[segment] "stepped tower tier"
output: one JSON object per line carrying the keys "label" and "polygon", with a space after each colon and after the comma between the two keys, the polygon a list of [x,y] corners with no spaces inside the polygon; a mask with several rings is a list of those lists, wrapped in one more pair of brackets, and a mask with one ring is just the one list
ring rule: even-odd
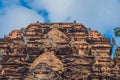
{"label": "stepped tower tier", "polygon": [[120,47],[118,47],[116,51],[115,57],[120,60]]}
{"label": "stepped tower tier", "polygon": [[113,80],[119,80],[120,78],[120,62],[119,58],[120,46],[116,51],[116,57],[112,60],[110,56],[111,50],[113,45],[111,44],[110,43],[110,39],[104,36],[98,32],[98,31],[86,28],[83,24],[75,23],[40,23],[36,22],[38,23],[33,23],[29,24],[26,28],[22,28],[19,30],[14,30],[3,38],[0,38],[0,80],[9,80],[7,79],[19,80],[42,79],[49,80],[47,79],[54,80],[89,80],[87,79],[94,80],[108,80],[106,79]]}

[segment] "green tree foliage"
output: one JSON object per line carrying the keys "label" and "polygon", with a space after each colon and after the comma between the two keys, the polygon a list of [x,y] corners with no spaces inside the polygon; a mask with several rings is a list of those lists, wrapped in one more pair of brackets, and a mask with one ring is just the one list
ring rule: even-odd
{"label": "green tree foliage", "polygon": [[115,29],[114,27],[114,31],[115,37],[120,37],[120,27],[116,27]]}

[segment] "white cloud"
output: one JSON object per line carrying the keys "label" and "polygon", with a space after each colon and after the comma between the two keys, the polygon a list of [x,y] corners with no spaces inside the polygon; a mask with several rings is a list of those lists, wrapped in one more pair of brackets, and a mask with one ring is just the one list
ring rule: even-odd
{"label": "white cloud", "polygon": [[38,21],[44,22],[44,20],[42,16],[33,10],[32,9],[28,9],[24,7],[17,5],[13,5],[11,6],[7,6],[3,9],[2,10],[2,15],[0,15],[0,27],[2,31],[0,31],[0,34],[8,34],[11,30],[16,29],[20,29],[21,27],[25,27],[31,23]]}
{"label": "white cloud", "polygon": [[[72,5],[72,0],[67,1],[69,0],[58,0],[60,1],[52,0],[36,0],[28,4],[34,9],[37,10],[44,9],[48,11],[49,13],[49,17],[52,22],[59,22],[63,21],[62,22],[66,20],[64,19],[68,19],[66,18],[70,15],[68,15],[69,9]],[[27,1],[29,0],[25,0]]]}
{"label": "white cloud", "polygon": [[91,0],[58,0],[60,1],[56,0],[34,0],[33,2],[29,3],[32,8],[38,10],[42,8],[47,10],[49,13],[50,20],[53,21],[57,22],[60,21],[64,21],[69,17],[71,17],[72,20],[75,19],[80,22],[80,21],[87,24],[97,24],[95,23],[99,24],[103,23],[103,25],[105,25],[109,24],[110,20],[113,23],[117,24],[120,17],[119,12],[120,14],[120,6],[117,0],[102,0],[98,1],[94,0],[90,1]]}

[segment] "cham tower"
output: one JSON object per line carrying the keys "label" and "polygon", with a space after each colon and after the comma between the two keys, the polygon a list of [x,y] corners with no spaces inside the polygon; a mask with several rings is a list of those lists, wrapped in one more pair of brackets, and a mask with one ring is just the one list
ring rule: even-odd
{"label": "cham tower", "polygon": [[98,31],[87,28],[82,24],[76,23],[42,23],[36,22],[38,23],[33,23],[29,25],[25,28],[21,28],[20,30],[14,30],[3,38],[0,38],[0,80],[120,80],[120,47],[118,47],[116,51],[115,58],[111,59],[112,44],[110,43],[110,39],[99,33]]}

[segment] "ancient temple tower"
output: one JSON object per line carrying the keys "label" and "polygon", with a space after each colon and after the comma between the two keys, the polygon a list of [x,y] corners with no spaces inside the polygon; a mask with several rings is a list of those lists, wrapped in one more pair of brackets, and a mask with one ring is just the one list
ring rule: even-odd
{"label": "ancient temple tower", "polygon": [[26,80],[35,79],[56,80],[119,80],[120,78],[120,46],[116,51],[116,56],[114,60],[111,59],[110,55],[112,47],[110,43],[110,39],[105,37],[97,31],[95,30],[90,29],[90,30],[82,24],[76,23],[32,23],[25,28],[21,28],[21,30],[14,30],[3,38],[0,38],[0,79],[3,80],[13,79],[14,80]]}

